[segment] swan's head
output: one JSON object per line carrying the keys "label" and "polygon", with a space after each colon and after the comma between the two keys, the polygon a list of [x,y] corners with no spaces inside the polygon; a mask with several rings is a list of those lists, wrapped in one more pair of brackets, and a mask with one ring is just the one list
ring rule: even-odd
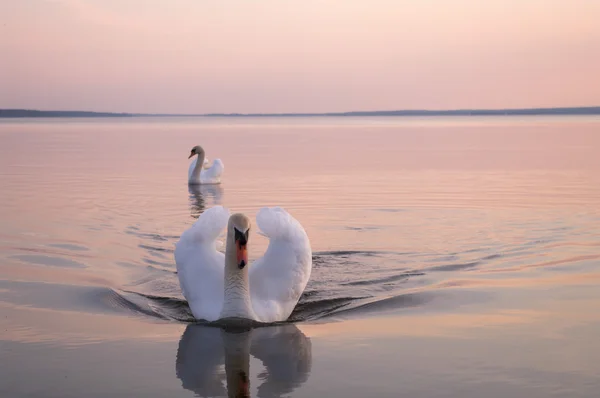
{"label": "swan's head", "polygon": [[205,154],[204,149],[200,146],[198,145],[192,148],[189,156],[188,159],[194,156],[195,155],[203,155]]}
{"label": "swan's head", "polygon": [[236,262],[239,269],[243,269],[248,263],[247,243],[249,238],[250,225],[250,219],[246,216],[240,213],[236,213],[229,218],[228,233],[235,243],[236,253]]}

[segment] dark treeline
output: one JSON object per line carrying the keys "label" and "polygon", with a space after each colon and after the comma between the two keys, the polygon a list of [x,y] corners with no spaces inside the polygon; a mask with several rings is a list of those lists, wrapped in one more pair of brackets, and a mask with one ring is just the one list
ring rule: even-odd
{"label": "dark treeline", "polygon": [[471,110],[467,109],[461,110],[403,110],[381,111],[362,111],[331,113],[291,113],[269,114],[248,114],[234,113],[228,114],[218,113],[206,114],[205,116],[249,117],[258,116],[267,117],[306,116],[304,117],[319,116],[470,116],[519,115],[600,115],[600,107],[565,107],[563,108],[540,108],[518,109],[475,109]]}
{"label": "dark treeline", "polygon": [[162,117],[190,116],[195,117],[199,116],[212,117],[300,117],[333,116],[339,117],[366,116],[484,116],[507,115],[600,115],[600,107],[563,107],[561,108],[540,108],[518,109],[498,109],[432,110],[403,110],[381,111],[363,111],[328,113],[257,113],[253,114],[231,113],[187,114],[147,114],[75,111],[49,111],[18,109],[0,109],[0,118],[67,117],[141,117],[145,116]]}
{"label": "dark treeline", "polygon": [[43,117],[128,117],[133,116],[132,114],[122,113],[98,112],[80,111],[43,111],[37,110],[15,109],[0,109],[0,117],[11,118],[20,118]]}

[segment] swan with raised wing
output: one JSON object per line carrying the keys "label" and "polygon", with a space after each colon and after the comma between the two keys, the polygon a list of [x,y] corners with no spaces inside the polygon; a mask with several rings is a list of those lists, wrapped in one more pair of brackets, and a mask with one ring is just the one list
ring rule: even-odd
{"label": "swan with raised wing", "polygon": [[195,157],[190,164],[188,172],[188,184],[218,184],[221,182],[221,178],[224,168],[223,162],[219,159],[215,159],[210,167],[206,158],[204,149],[198,145],[191,149],[188,159]]}
{"label": "swan with raised wing", "polygon": [[[312,268],[312,251],[308,237],[301,224],[282,208],[263,208],[258,212],[256,220],[261,233],[269,238],[269,245],[264,255],[250,264],[248,260],[248,245],[251,227],[250,218],[240,213],[229,215],[229,211],[221,206],[216,206],[205,211],[191,228],[185,231],[176,245],[174,254],[181,290],[195,318],[208,321],[229,320],[247,320],[265,323],[284,321],[290,316],[309,280]],[[216,250],[216,239],[227,226],[225,254]]]}

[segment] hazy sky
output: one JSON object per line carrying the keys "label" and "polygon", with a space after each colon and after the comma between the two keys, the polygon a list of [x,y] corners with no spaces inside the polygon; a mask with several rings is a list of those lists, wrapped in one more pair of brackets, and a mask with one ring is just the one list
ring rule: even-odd
{"label": "hazy sky", "polygon": [[312,112],[362,110],[527,107],[600,105],[600,0],[583,0],[255,0],[0,0],[0,108],[68,109],[140,112]]}

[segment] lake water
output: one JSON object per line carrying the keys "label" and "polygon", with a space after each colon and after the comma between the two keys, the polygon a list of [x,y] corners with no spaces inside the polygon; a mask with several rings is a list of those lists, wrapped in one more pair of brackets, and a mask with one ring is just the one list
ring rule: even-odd
{"label": "lake water", "polygon": [[[600,380],[600,117],[517,117],[346,118],[181,118],[0,120],[0,397],[189,397],[193,396],[392,397],[598,397]],[[173,256],[174,243],[205,209],[218,203],[254,218],[259,207],[281,205],[300,221],[310,237],[314,256],[311,280],[289,324],[236,333],[194,324],[179,291]],[[222,185],[188,189],[187,178],[189,149],[202,144],[209,159],[221,158],[225,166]],[[250,259],[258,257],[266,249],[267,239],[255,233],[250,239]]]}

